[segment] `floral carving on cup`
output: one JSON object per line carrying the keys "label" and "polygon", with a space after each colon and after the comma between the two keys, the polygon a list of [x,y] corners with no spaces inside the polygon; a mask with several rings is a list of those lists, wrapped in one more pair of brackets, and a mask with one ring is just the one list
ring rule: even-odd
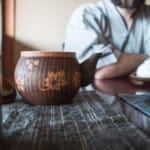
{"label": "floral carving on cup", "polygon": [[77,72],[76,71],[73,77],[73,82],[75,87],[79,86],[80,84],[80,74]]}
{"label": "floral carving on cup", "polygon": [[39,60],[36,60],[32,59],[30,60],[26,60],[26,64],[28,69],[31,70],[34,68],[32,67],[37,67],[39,64]]}
{"label": "floral carving on cup", "polygon": [[24,83],[23,79],[22,79],[19,77],[17,77],[16,80],[16,84],[19,91],[24,91],[25,87],[24,89]]}
{"label": "floral carving on cup", "polygon": [[65,73],[63,72],[65,71],[60,71],[55,73],[51,71],[48,71],[47,76],[42,82],[41,89],[40,87],[41,91],[49,91],[47,90],[54,91],[60,91],[62,87],[65,87],[63,86],[67,85],[67,83],[64,78]]}

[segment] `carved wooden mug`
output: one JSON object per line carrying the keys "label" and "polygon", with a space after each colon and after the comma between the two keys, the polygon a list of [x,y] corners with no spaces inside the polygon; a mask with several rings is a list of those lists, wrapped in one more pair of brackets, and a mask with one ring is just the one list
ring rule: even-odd
{"label": "carved wooden mug", "polygon": [[96,63],[99,58],[101,54],[95,54],[81,64],[79,64],[76,58],[76,53],[72,52],[40,51],[22,51],[15,70],[15,84],[18,91],[25,101],[31,104],[35,105],[39,104],[48,105],[58,105],[68,103],[70,103],[77,93],[80,87],[88,85],[92,80],[94,76],[95,71]]}

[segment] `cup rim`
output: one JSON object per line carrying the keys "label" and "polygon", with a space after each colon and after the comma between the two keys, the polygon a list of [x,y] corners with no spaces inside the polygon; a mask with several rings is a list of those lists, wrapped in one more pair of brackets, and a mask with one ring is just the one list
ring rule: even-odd
{"label": "cup rim", "polygon": [[21,57],[75,57],[76,56],[76,52],[64,51],[35,51],[31,50],[33,51],[21,51]]}

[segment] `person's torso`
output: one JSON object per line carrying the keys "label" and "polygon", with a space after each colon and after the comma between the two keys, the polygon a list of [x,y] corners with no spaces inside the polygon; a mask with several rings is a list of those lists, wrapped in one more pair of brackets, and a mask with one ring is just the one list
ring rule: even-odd
{"label": "person's torso", "polygon": [[148,26],[150,23],[150,15],[149,16],[148,13],[149,10],[149,15],[150,13],[150,7],[149,7],[145,5],[137,11],[134,17],[134,19],[130,30],[128,30],[125,22],[123,18],[120,14],[116,7],[108,0],[104,0],[102,4],[101,2],[98,6],[104,15],[109,25],[108,25],[110,32],[106,35],[108,36],[107,39],[109,39],[112,45],[122,51],[130,53],[135,53],[144,52],[145,50],[145,38],[150,35],[149,33],[150,27]]}

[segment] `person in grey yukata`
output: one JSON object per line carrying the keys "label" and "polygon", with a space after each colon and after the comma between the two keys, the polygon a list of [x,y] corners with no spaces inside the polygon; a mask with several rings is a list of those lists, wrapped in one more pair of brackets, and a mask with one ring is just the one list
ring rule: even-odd
{"label": "person in grey yukata", "polygon": [[112,78],[119,77],[127,75],[133,71],[145,60],[149,58],[150,52],[150,6],[146,5],[144,0],[101,0],[96,4],[86,4],[81,6],[75,10],[70,19],[67,25],[65,41],[64,46],[64,50],[69,51],[76,51],[78,61],[81,63],[90,56],[95,53],[102,53],[102,57],[98,60],[95,75],[95,79],[99,79]]}

